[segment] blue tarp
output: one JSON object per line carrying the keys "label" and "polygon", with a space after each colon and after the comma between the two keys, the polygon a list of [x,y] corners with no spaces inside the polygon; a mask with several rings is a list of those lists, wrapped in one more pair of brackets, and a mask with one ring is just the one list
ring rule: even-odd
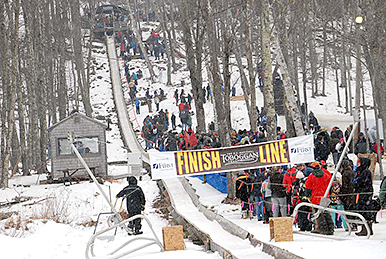
{"label": "blue tarp", "polygon": [[[227,193],[227,183],[226,174],[224,173],[216,173],[214,174],[207,174],[206,177],[207,183],[222,193]],[[201,180],[203,180],[203,175],[199,175],[197,176],[193,176],[198,178]]]}

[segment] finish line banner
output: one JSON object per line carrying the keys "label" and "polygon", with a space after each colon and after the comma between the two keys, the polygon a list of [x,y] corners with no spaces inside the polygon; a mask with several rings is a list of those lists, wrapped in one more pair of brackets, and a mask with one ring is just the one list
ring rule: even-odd
{"label": "finish line banner", "polygon": [[291,164],[305,163],[314,161],[314,138],[312,135],[298,137],[262,143],[241,146],[209,149],[167,152],[149,151],[152,175],[152,179],[159,179],[195,175],[244,170],[255,168],[277,166]]}

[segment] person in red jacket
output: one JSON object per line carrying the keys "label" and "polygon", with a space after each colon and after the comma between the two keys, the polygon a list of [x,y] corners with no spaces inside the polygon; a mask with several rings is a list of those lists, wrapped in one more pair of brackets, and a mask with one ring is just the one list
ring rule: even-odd
{"label": "person in red jacket", "polygon": [[180,112],[185,110],[185,108],[186,108],[184,103],[182,102],[178,105],[179,109]]}
{"label": "person in red jacket", "polygon": [[292,189],[292,183],[296,181],[296,179],[297,171],[295,167],[291,167],[293,168],[289,168],[284,174],[282,185],[286,188],[286,194],[287,206],[290,205],[290,211],[288,211],[289,216],[292,212],[293,208],[291,201]]}
{"label": "person in red jacket", "polygon": [[[311,196],[311,203],[319,205],[321,199],[324,195],[331,179],[331,174],[328,170],[324,169],[318,161],[314,161],[310,166],[314,168],[313,172],[309,175],[306,181],[305,186],[307,196]],[[334,227],[333,222],[331,216],[328,212],[322,212],[316,220],[314,233],[319,233],[328,235],[332,235],[334,231]]]}
{"label": "person in red jacket", "polygon": [[313,172],[312,173],[307,179],[306,184],[305,182],[305,187],[308,193],[310,194],[311,198],[311,203],[314,204],[319,204],[321,199],[324,195],[329,183],[331,179],[331,173],[327,170],[321,167],[320,163],[317,160],[309,165],[314,168]]}
{"label": "person in red jacket", "polygon": [[120,57],[123,57],[124,55],[125,50],[125,46],[124,43],[121,43],[120,48]]}
{"label": "person in red jacket", "polygon": [[292,183],[295,181],[296,181],[296,176],[297,172],[295,167],[293,167],[289,169],[285,172],[283,179],[283,184],[286,189],[286,192],[289,193],[291,192]]}

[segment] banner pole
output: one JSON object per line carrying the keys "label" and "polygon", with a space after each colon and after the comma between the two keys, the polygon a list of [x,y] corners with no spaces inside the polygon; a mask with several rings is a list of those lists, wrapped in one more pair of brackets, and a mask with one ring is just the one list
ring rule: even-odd
{"label": "banner pole", "polygon": [[[73,143],[74,139],[71,133],[69,131],[68,135],[68,139],[70,144],[70,146],[75,154],[78,158],[97,187],[102,194],[106,201],[109,205],[111,209],[111,211],[116,215],[115,219],[119,222],[114,222],[117,223],[121,222],[124,220],[123,219],[120,214],[119,214],[115,208],[115,207],[110,201],[106,193],[98,182],[96,178],[76,148]],[[129,231],[128,226],[124,225],[123,226],[128,233]]]}
{"label": "banner pole", "polygon": [[348,151],[349,147],[349,144],[353,138],[354,135],[357,128],[359,124],[359,121],[356,121],[348,139],[346,143],[343,151],[339,159],[338,163],[335,168],[334,172],[332,176],[323,198],[326,198],[330,191],[332,184],[337,173],[345,156]]}

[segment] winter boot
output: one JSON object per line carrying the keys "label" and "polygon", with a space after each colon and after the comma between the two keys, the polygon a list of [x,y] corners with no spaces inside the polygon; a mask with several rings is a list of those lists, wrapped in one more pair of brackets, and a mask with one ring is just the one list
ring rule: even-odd
{"label": "winter boot", "polygon": [[367,236],[367,230],[365,226],[366,225],[361,225],[362,228],[360,232],[354,233],[358,236]]}
{"label": "winter boot", "polygon": [[369,226],[370,230],[370,235],[373,235],[372,222],[370,221],[368,222],[367,222]]}
{"label": "winter boot", "polygon": [[140,230],[138,230],[136,229],[133,234],[135,235],[139,235],[144,233]]}

